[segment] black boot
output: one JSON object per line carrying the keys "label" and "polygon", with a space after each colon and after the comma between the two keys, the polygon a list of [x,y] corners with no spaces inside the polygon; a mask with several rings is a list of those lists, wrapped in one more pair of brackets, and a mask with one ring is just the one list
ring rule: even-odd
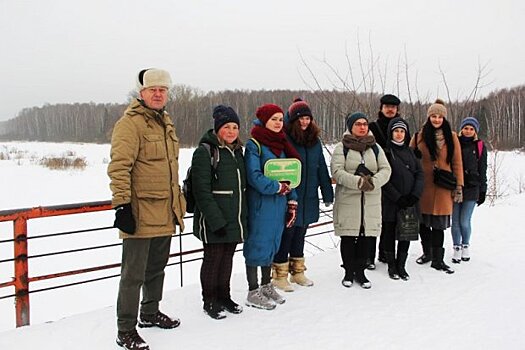
{"label": "black boot", "polygon": [[214,301],[204,301],[203,307],[203,311],[209,316],[214,319],[218,320],[226,318],[226,315],[223,308],[218,302]]}
{"label": "black boot", "polygon": [[390,278],[394,280],[398,280],[400,277],[396,265],[394,252],[389,251],[385,251],[384,253],[387,261],[388,267],[388,273]]}
{"label": "black boot", "polygon": [[421,264],[425,264],[431,261],[432,261],[432,251],[431,247],[432,243],[432,233],[430,229],[424,225],[422,223],[420,226],[420,232],[421,242],[423,253],[416,261],[416,263]]}
{"label": "black boot", "polygon": [[396,264],[398,273],[400,278],[405,281],[409,280],[409,276],[405,268],[407,258],[408,254],[399,252],[397,253]]}
{"label": "black boot", "polygon": [[353,285],[354,277],[354,273],[350,267],[348,266],[341,265],[341,267],[343,267],[345,271],[345,274],[342,281],[341,282],[343,286],[349,288]]}
{"label": "black boot", "polygon": [[449,266],[444,263],[444,248],[440,247],[436,248],[437,247],[433,247],[432,250],[432,262],[431,267],[439,271],[443,271],[447,273],[447,274],[451,274],[454,273],[454,269],[453,271]]}
{"label": "black boot", "polygon": [[366,261],[367,260],[359,260],[354,266],[354,276],[355,280],[361,287],[365,289],[369,289],[371,288],[371,284],[370,282],[365,275]]}

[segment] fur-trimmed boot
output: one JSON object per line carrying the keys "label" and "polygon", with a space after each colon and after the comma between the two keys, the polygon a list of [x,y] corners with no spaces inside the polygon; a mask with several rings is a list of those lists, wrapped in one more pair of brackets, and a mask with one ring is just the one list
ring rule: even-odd
{"label": "fur-trimmed boot", "polygon": [[272,285],[281,290],[287,292],[293,292],[294,290],[293,286],[289,283],[288,279],[289,267],[289,261],[284,263],[273,263],[272,266],[272,282],[271,280]]}
{"label": "fur-trimmed boot", "polygon": [[313,281],[307,278],[303,272],[307,270],[305,266],[305,257],[295,258],[291,257],[289,261],[290,267],[289,265],[291,277],[290,278],[290,282],[298,284],[302,286],[313,286]]}
{"label": "fur-trimmed boot", "polygon": [[458,264],[461,262],[462,251],[462,247],[459,245],[454,245],[453,248],[453,255],[452,262]]}

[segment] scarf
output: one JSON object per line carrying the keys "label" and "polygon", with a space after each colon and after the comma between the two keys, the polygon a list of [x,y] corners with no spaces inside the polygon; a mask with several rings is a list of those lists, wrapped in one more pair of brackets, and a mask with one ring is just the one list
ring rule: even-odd
{"label": "scarf", "polygon": [[436,144],[439,149],[442,149],[445,143],[445,139],[444,134],[442,129],[440,128],[435,131],[435,136]]}
{"label": "scarf", "polygon": [[270,149],[277,157],[281,157],[283,150],[287,158],[295,158],[301,160],[301,157],[291,144],[287,141],[286,135],[282,130],[279,132],[274,132],[270,130],[265,127],[259,125],[255,125],[251,130],[251,136],[264,145],[270,148]]}
{"label": "scarf", "polygon": [[349,133],[345,133],[343,137],[342,143],[346,148],[360,152],[364,152],[368,148],[372,147],[376,142],[374,136],[370,134],[362,137],[357,137]]}

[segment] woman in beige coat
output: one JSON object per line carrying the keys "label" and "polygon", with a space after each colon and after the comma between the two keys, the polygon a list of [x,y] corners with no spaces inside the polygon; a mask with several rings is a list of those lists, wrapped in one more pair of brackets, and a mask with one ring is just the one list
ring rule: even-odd
{"label": "woman in beige coat", "polygon": [[341,254],[345,275],[342,281],[343,286],[348,287],[352,286],[354,279],[365,289],[371,288],[371,284],[364,274],[368,249],[369,237],[378,237],[381,230],[381,187],[388,182],[392,170],[381,147],[376,144],[374,136],[368,131],[368,118],[364,113],[356,112],[347,117],[346,123],[348,130],[344,133],[342,142],[337,144],[332,155],[331,166],[332,175],[336,183],[334,207],[334,226],[335,234],[341,237]]}
{"label": "woman in beige coat", "polygon": [[[422,221],[420,227],[420,233],[423,249],[423,255],[415,262],[422,264],[432,261],[431,267],[450,273],[455,272],[443,262],[444,252],[444,232],[450,225],[450,219],[452,214],[453,202],[462,202],[463,172],[460,143],[456,133],[452,131],[450,125],[446,119],[447,111],[442,100],[438,100],[430,106],[427,112],[428,118],[421,131],[415,134],[410,144],[415,150],[416,155],[421,158],[424,175],[424,187],[420,202]],[[433,171],[435,167],[453,172],[458,183],[454,191],[435,185]]]}

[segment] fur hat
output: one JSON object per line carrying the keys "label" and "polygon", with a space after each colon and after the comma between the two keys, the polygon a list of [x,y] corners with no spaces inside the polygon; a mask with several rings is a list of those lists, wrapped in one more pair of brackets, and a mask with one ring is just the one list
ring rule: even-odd
{"label": "fur hat", "polygon": [[267,121],[276,113],[282,113],[284,114],[283,110],[278,106],[274,104],[266,104],[257,108],[256,113],[256,117],[264,124],[262,125],[266,125]]}
{"label": "fur hat", "polygon": [[382,105],[392,105],[399,106],[401,102],[399,98],[397,96],[390,94],[386,94],[380,98],[380,107],[381,109]]}
{"label": "fur hat", "polygon": [[160,86],[169,89],[172,87],[172,83],[170,75],[167,71],[159,69],[154,68],[145,69],[140,71],[137,77],[137,89],[139,92],[144,89],[156,86]]}
{"label": "fur hat", "polygon": [[214,130],[216,134],[220,128],[225,124],[232,122],[240,126],[240,120],[238,116],[235,111],[230,106],[219,105],[213,108]]}
{"label": "fur hat", "polygon": [[346,124],[348,131],[351,131],[352,128],[354,123],[359,119],[364,119],[368,121],[368,116],[365,114],[361,112],[355,112],[347,116],[346,120]]}
{"label": "fur hat", "polygon": [[440,115],[444,117],[445,119],[447,116],[447,110],[444,103],[445,102],[440,99],[436,99],[436,101],[431,105],[427,111],[427,117],[429,117],[433,115]]}
{"label": "fur hat", "polygon": [[478,120],[474,117],[466,117],[461,123],[460,129],[462,129],[467,125],[468,125],[472,126],[475,130],[476,133],[480,133],[479,132],[480,125]]}
{"label": "fur hat", "polygon": [[306,102],[299,98],[296,98],[290,106],[288,110],[288,123],[292,123],[299,118],[304,116],[308,116],[312,118],[313,120],[313,116],[311,110],[309,106]]}

